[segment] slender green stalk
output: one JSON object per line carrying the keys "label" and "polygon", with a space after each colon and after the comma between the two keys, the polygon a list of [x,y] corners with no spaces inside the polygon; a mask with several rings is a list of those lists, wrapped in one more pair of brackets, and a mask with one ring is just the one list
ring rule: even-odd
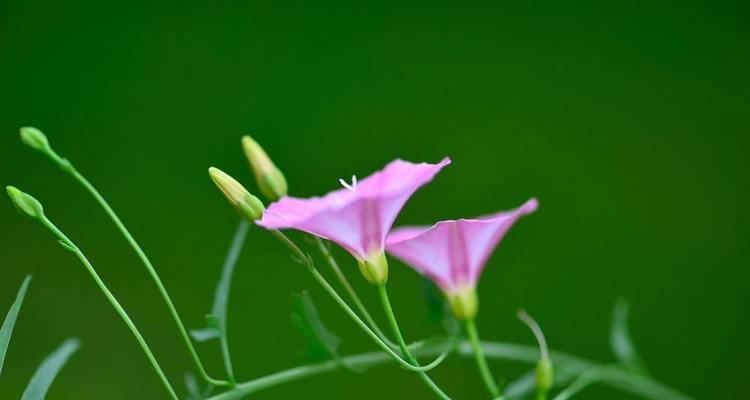
{"label": "slender green stalk", "polygon": [[317,244],[320,251],[332,269],[342,285],[345,289],[364,319],[380,338],[392,348],[398,348],[396,344],[390,341],[380,328],[366,308],[333,256],[328,245],[320,238],[316,236],[313,236]]}
{"label": "slender green stalk", "polygon": [[110,218],[143,263],[147,269],[164,301],[167,306],[172,317],[179,330],[183,340],[189,351],[203,379],[215,386],[232,386],[229,382],[212,378],[208,375],[183,323],[165,287],[150,260],[123,223],[108,203],[94,186],[81,174],[76,169],[67,159],[61,157],[50,148],[46,154],[64,170],[68,173],[90,193]]}
{"label": "slender green stalk", "polygon": [[[415,356],[410,352],[401,332],[396,319],[395,314],[392,309],[385,284],[377,286],[380,297],[386,316],[403,354],[410,363],[417,365],[419,365]],[[440,398],[444,400],[450,400],[450,397],[446,395],[434,381],[424,372],[420,372],[419,376],[432,391]]]}
{"label": "slender green stalk", "polygon": [[[332,360],[316,364],[300,366],[284,370],[238,384],[235,388],[212,397],[207,400],[237,400],[269,388],[338,370],[343,365],[348,365],[356,368],[363,369],[388,363],[392,358],[381,351],[347,356],[340,361]],[[642,376],[620,366],[606,367],[607,377],[601,382],[612,387],[626,391],[651,400],[691,400],[691,398],[646,376]],[[487,357],[533,364],[538,361],[538,351],[536,347],[509,343],[493,342],[484,342],[480,344]],[[580,374],[597,367],[598,363],[558,352],[551,352],[550,356],[556,366],[573,374]],[[425,346],[420,342],[409,346],[413,354],[427,356],[441,353],[443,344]],[[471,357],[475,354],[473,344],[465,341],[458,345],[457,350],[461,356]]]}
{"label": "slender green stalk", "polygon": [[371,337],[373,341],[400,365],[408,370],[416,372],[425,371],[425,367],[416,366],[406,361],[381,340],[377,334],[370,329],[367,325],[348,305],[328,282],[319,272],[314,265],[312,259],[298,247],[295,243],[279,230],[272,230],[271,233],[291,250],[298,262],[302,263],[333,299],[367,335]]}
{"label": "slender green stalk", "polygon": [[[324,257],[328,262],[341,283],[344,286],[355,305],[362,314],[369,325],[380,338],[393,349],[399,349],[399,346],[389,340],[374,320],[350,283],[336,261],[331,252],[330,249],[322,239],[316,236],[312,236],[316,241],[321,252]],[[433,361],[423,367],[425,371],[435,368],[447,358],[456,346],[449,346]]]}
{"label": "slender green stalk", "polygon": [[501,393],[491,373],[484,355],[480,344],[479,337],[474,320],[472,319],[466,319],[465,324],[467,333],[474,352],[475,359],[481,375],[484,382],[491,395],[495,398],[501,397]]}
{"label": "slender green stalk", "polygon": [[58,237],[64,247],[73,252],[79,258],[103,293],[131,331],[152,365],[160,379],[168,391],[172,399],[177,400],[178,398],[175,392],[145,340],[127,313],[102,280],[88,260],[79,248],[58,228],[46,217],[42,217],[40,220],[42,224]]}

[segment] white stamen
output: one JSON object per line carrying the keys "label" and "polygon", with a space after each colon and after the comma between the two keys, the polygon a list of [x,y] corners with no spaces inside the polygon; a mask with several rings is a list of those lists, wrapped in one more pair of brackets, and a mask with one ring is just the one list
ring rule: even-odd
{"label": "white stamen", "polygon": [[352,180],[351,184],[347,183],[347,182],[340,178],[339,180],[340,184],[350,191],[352,192],[356,192],[357,186],[357,179],[355,175],[352,175]]}

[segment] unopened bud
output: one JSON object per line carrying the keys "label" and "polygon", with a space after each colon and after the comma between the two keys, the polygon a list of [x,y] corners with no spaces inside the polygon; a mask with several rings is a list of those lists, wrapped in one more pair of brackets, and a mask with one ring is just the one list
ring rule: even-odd
{"label": "unopened bud", "polygon": [[549,356],[549,352],[546,340],[541,328],[534,318],[529,315],[525,310],[519,309],[517,314],[519,319],[530,328],[538,343],[540,351],[540,359],[537,364],[535,373],[537,392],[541,398],[546,397],[546,393],[550,390],[554,382],[554,368]]}
{"label": "unopened bud", "polygon": [[452,312],[456,319],[461,320],[469,320],[474,318],[478,311],[478,299],[475,288],[467,286],[451,292],[448,296],[448,301]]}
{"label": "unopened bud", "polygon": [[241,216],[251,221],[254,221],[261,218],[265,209],[262,202],[256,197],[251,194],[238,182],[232,177],[215,167],[210,167],[209,174],[212,180],[222,192],[231,204]]}
{"label": "unopened bud", "polygon": [[554,381],[554,370],[553,365],[551,361],[548,357],[542,357],[537,364],[535,373],[537,389],[546,393],[552,388]]}
{"label": "unopened bud", "polygon": [[288,186],[285,177],[272,161],[260,145],[253,139],[249,136],[242,137],[242,146],[256,179],[259,188],[262,194],[272,202],[286,195],[288,191]]}
{"label": "unopened bud", "polygon": [[50,150],[49,142],[44,134],[39,129],[32,127],[21,127],[20,130],[20,136],[22,141],[28,146],[39,151],[46,152]]}
{"label": "unopened bud", "polygon": [[21,213],[35,219],[43,218],[43,208],[40,202],[30,195],[21,191],[13,186],[7,186],[6,189],[11,200],[16,209]]}
{"label": "unopened bud", "polygon": [[362,274],[368,282],[377,285],[382,285],[387,282],[388,274],[388,266],[387,259],[384,252],[380,251],[367,259],[362,260],[358,258],[358,264]]}

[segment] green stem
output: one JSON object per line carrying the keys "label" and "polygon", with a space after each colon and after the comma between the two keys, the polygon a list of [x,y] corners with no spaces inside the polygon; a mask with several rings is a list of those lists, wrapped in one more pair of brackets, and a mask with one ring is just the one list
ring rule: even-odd
{"label": "green stem", "polygon": [[159,377],[173,399],[177,400],[178,398],[175,392],[145,340],[127,313],[102,280],[83,253],[68,237],[47,218],[43,217],[40,222],[60,239],[62,244],[76,255],[84,265],[100,289],[123,320],[130,330],[143,350]]}
{"label": "green stem", "polygon": [[183,340],[187,347],[200,373],[204,380],[213,385],[220,386],[232,386],[229,382],[211,378],[207,373],[201,361],[184,325],[167,291],[158,274],[149,259],[117,215],[108,203],[93,185],[81,174],[76,169],[68,160],[61,157],[51,150],[47,155],[84,187],[95,199],[114,223],[129,244],[146,267],[164,301],[166,304],[173,319],[179,330]]}
{"label": "green stem", "polygon": [[483,380],[486,386],[493,398],[497,398],[501,396],[500,391],[491,373],[481,347],[478,334],[474,320],[475,319],[467,319],[465,322],[466,329],[470,342],[472,346],[476,362]]}
{"label": "green stem", "polygon": [[366,308],[333,256],[330,249],[322,239],[316,236],[313,236],[322,254],[328,263],[354,303],[358,310],[363,316],[368,324],[383,341],[393,348],[397,348],[396,344],[390,341],[380,328]]}
{"label": "green stem", "polygon": [[358,326],[382,349],[400,365],[406,369],[415,372],[424,371],[426,368],[413,365],[402,358],[380,339],[378,335],[370,329],[367,325],[348,305],[315,267],[310,257],[305,253],[289,238],[279,230],[271,230],[272,235],[278,239],[290,249],[299,262],[306,266],[308,270],[324,289],[355,323]]}
{"label": "green stem", "polygon": [[[419,365],[415,356],[410,352],[401,332],[387,293],[386,284],[378,285],[378,290],[380,297],[386,316],[403,354],[409,362],[415,365]],[[450,397],[446,395],[434,381],[424,372],[420,372],[419,376],[432,391],[440,398],[444,400],[450,400]]]}
{"label": "green stem", "polygon": [[[242,383],[238,383],[235,388],[212,397],[207,400],[237,400],[265,389],[338,370],[343,365],[364,369],[389,362],[391,357],[381,352],[373,352],[343,357],[341,360],[335,360],[287,369]],[[609,377],[602,382],[615,388],[624,390],[651,400],[691,400],[691,398],[648,377],[635,374],[626,368],[618,366],[606,367]],[[480,345],[487,357],[531,364],[538,362],[538,351],[536,347],[509,343],[485,342]],[[551,352],[551,358],[556,366],[571,373],[579,374],[598,366],[595,362],[556,352]],[[444,345],[423,346],[419,343],[409,346],[415,354],[427,356],[440,353]],[[458,344],[457,352],[462,356],[469,357],[474,355],[473,344],[466,341]]]}

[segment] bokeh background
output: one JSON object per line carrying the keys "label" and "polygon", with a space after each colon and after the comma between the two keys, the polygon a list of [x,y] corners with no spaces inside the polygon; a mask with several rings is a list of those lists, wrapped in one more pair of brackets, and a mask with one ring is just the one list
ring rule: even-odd
{"label": "bokeh background", "polygon": [[[485,339],[534,343],[530,334],[515,318],[515,309],[525,307],[540,321],[553,348],[606,362],[614,360],[606,341],[611,307],[620,295],[632,301],[632,334],[652,373],[663,381],[698,398],[732,398],[746,390],[748,308],[748,129],[750,125],[750,53],[746,4],[726,2],[521,2],[484,4],[384,2],[366,6],[344,2],[328,3],[31,1],[0,1],[0,183],[16,185],[40,198],[49,214],[84,250],[144,332],[175,385],[183,392],[182,377],[193,365],[145,269],[92,200],[76,183],[18,141],[18,126],[33,125],[45,130],[57,151],[72,160],[104,193],[152,258],[189,327],[201,327],[237,218],[207,178],[206,167],[218,165],[256,189],[238,143],[242,134],[252,133],[285,171],[293,194],[309,197],[338,187],[337,178],[370,173],[395,157],[431,162],[449,154],[455,162],[409,202],[396,224],[430,223],[439,219],[478,215],[519,205],[532,195],[540,198],[540,211],[517,224],[490,262],[481,282],[479,328]],[[0,379],[0,398],[17,398],[40,360],[66,337],[78,336],[84,345],[60,375],[48,396],[53,399],[165,399],[162,387],[130,334],[74,257],[58,246],[48,232],[19,216],[7,202],[0,209],[0,311],[4,316],[24,275],[34,275]],[[305,342],[289,323],[291,292],[309,289],[328,325],[343,338],[342,352],[353,353],[374,348],[275,241],[257,228],[251,232],[235,276],[230,308],[230,337],[237,374],[245,380],[300,363]],[[431,398],[419,380],[393,366],[358,375],[340,372],[258,393],[258,400],[307,397],[336,399]],[[390,284],[406,336],[417,339],[440,331],[426,317],[418,276],[393,260]],[[484,398],[484,390],[470,360],[454,359],[433,374],[456,399]],[[373,290],[362,283],[352,261],[338,254],[368,304],[377,305]],[[223,371],[216,345],[198,346],[214,376]],[[581,394],[580,399],[629,398],[601,387]],[[493,361],[495,374],[511,379],[524,368]]]}

